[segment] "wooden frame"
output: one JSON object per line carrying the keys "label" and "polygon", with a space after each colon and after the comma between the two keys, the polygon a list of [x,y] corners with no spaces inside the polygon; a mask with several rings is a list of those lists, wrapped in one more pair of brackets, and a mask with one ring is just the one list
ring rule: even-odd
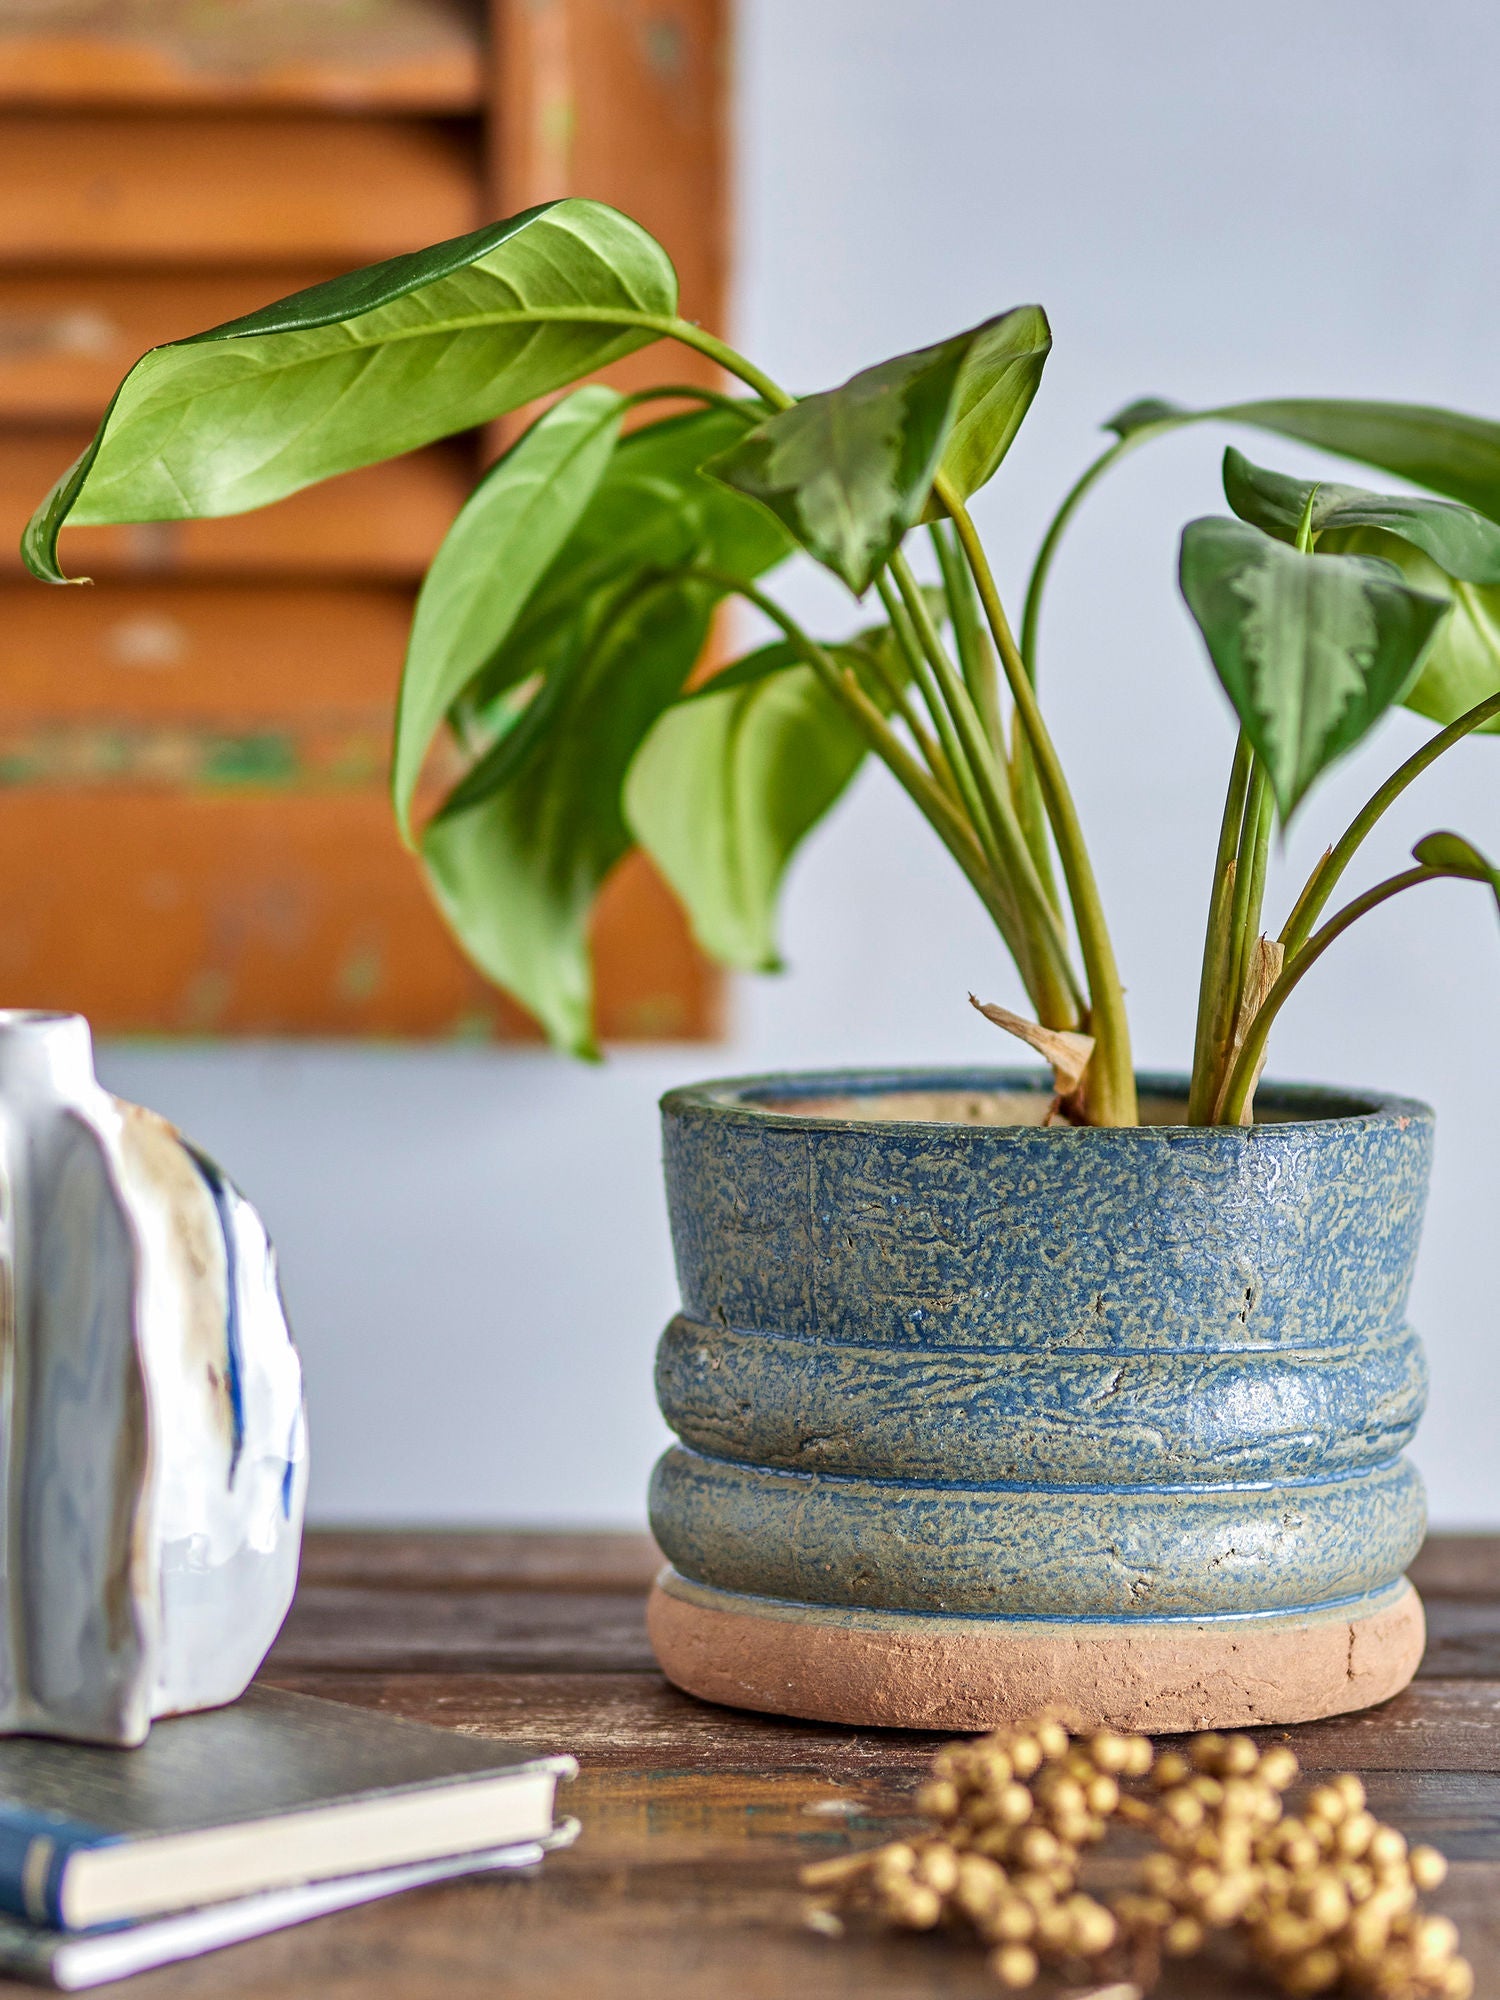
{"label": "wooden frame", "polygon": [[[68,533],[64,559],[98,579],[92,591],[47,591],[22,576],[12,551],[27,510],[86,437],[115,381],[142,349],[324,276],[564,193],[586,193],[625,206],[663,239],[679,264],[687,313],[720,324],[726,275],[726,0],[492,0],[375,0],[352,46],[313,0],[255,0],[223,16],[251,28],[245,45],[192,0],[53,0],[0,30],[0,711],[0,991],[7,1003],[79,1008],[104,1032],[528,1037],[535,1029],[469,966],[444,930],[395,834],[383,789],[391,707],[414,585],[492,442],[456,440],[231,520]],[[634,856],[607,884],[596,924],[600,1030],[606,1038],[704,1037],[718,1031],[720,989],[662,883]],[[698,356],[646,352],[615,371],[632,382],[702,373]]]}

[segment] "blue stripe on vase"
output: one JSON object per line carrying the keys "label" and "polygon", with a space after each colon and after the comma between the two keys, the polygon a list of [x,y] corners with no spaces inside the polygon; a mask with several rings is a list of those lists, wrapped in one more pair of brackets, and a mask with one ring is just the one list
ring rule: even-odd
{"label": "blue stripe on vase", "polygon": [[184,1141],[185,1149],[193,1160],[213,1200],[224,1246],[226,1265],[226,1378],[231,1414],[231,1451],[227,1484],[232,1487],[243,1449],[245,1436],[244,1369],[240,1316],[238,1254],[233,1208],[234,1194],[221,1170],[212,1159]]}

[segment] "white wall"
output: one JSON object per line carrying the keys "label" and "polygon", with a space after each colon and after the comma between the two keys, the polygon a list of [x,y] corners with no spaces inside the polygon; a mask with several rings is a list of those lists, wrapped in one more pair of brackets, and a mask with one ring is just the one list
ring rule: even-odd
{"label": "white wall", "polygon": [[[1419,13],[1388,0],[1262,1],[1253,12],[1175,0],[1058,0],[1043,10],[983,0],[740,0],[741,342],[777,375],[805,389],[1026,299],[1048,306],[1057,342],[1039,403],[981,513],[1013,594],[1046,509],[1097,446],[1099,419],[1144,392],[1215,400],[1271,393],[1366,393],[1500,411],[1496,342],[1499,13],[1453,0]],[[114,1086],[162,1108],[218,1153],[263,1205],[278,1239],[313,1398],[314,1506],[323,1519],[634,1520],[661,1429],[650,1399],[650,1354],[674,1292],[656,1175],[655,1096],[674,1079],[778,1064],[1002,1057],[999,1038],[964,1005],[965,990],[1019,997],[983,920],[901,797],[873,773],[812,845],[791,886],[784,933],[794,976],[744,989],[730,1047],[627,1053],[596,1074],[535,1054],[449,1049],[113,1047],[104,1064]],[[1188,1047],[1206,874],[1231,732],[1171,579],[1180,522],[1216,508],[1219,437],[1202,434],[1155,445],[1092,501],[1062,559],[1042,650],[1044,691],[1094,839],[1145,1064],[1180,1065]],[[1482,897],[1445,885],[1374,920],[1322,967],[1276,1036],[1275,1072],[1411,1090],[1441,1109],[1438,1175],[1415,1307],[1432,1356],[1433,1401],[1418,1451],[1440,1522],[1500,1525],[1494,1430],[1500,1363],[1491,1272],[1500,1179],[1499,935]],[[1465,748],[1401,811],[1371,860],[1381,868],[1435,824],[1500,845],[1500,742]],[[1277,871],[1272,907],[1374,781],[1421,733],[1404,715],[1325,790]],[[851,616],[815,579],[796,589],[837,631]],[[1291,448],[1242,439],[1275,465],[1303,463]]]}

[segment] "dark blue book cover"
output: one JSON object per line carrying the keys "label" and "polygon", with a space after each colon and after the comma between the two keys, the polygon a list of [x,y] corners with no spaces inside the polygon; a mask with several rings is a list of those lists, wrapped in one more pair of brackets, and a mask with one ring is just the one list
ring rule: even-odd
{"label": "dark blue book cover", "polygon": [[123,1922],[275,1887],[425,1861],[542,1838],[552,1830],[555,1784],[575,1769],[571,1759],[398,1720],[347,1705],[255,1687],[233,1707],[159,1722],[144,1745],[127,1750],[20,1737],[0,1739],[0,1909],[35,1924],[76,1930]]}

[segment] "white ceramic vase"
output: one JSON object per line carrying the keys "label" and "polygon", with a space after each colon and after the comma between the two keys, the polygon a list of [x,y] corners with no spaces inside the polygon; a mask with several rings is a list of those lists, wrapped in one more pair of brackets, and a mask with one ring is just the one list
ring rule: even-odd
{"label": "white ceramic vase", "polygon": [[128,1746],[144,1740],[153,1718],[232,1702],[245,1688],[283,1621],[295,1583],[308,1468],[301,1374],[280,1298],[273,1253],[260,1219],[217,1168],[159,1116],[111,1097],[95,1078],[89,1025],[79,1016],[2,1011],[0,1015],[0,1533],[6,1586],[0,1612],[0,1729]]}

